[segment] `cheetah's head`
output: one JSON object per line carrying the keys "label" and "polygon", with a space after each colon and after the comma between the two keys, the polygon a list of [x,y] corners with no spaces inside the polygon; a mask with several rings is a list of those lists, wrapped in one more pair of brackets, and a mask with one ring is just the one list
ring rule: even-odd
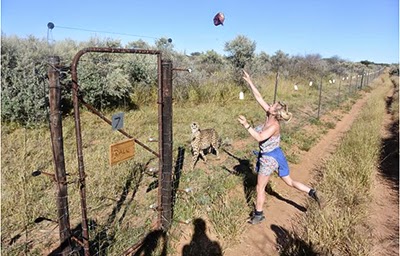
{"label": "cheetah's head", "polygon": [[194,133],[196,132],[199,131],[199,127],[198,123],[194,122],[193,121],[191,125],[190,126],[193,134]]}

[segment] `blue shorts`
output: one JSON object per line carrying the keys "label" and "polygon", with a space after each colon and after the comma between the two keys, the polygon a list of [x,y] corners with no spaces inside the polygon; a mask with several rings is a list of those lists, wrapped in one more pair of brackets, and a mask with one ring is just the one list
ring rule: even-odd
{"label": "blue shorts", "polygon": [[266,175],[270,175],[273,171],[278,171],[278,176],[280,177],[284,177],[289,175],[289,168],[288,163],[285,157],[283,152],[280,147],[278,147],[273,150],[269,152],[255,152],[258,156],[257,162],[255,170],[258,174],[259,173]]}

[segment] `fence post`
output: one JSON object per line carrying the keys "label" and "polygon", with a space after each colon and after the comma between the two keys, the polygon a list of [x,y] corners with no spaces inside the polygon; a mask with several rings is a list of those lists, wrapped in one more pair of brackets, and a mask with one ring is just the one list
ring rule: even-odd
{"label": "fence post", "polygon": [[358,85],[358,79],[359,75],[357,73],[356,77],[355,86],[354,92],[357,92],[358,88],[359,90]]}
{"label": "fence post", "polygon": [[363,88],[364,78],[365,73],[363,72],[365,72],[363,68],[362,72],[360,84],[360,88],[359,89],[361,90]]}
{"label": "fence post", "polygon": [[278,84],[279,74],[279,67],[276,73],[276,80],[275,84],[274,97],[273,103],[277,102],[276,101],[277,91]]}
{"label": "fence post", "polygon": [[66,174],[63,147],[62,121],[60,108],[61,104],[61,90],[59,78],[60,73],[58,69],[60,62],[60,58],[57,56],[52,56],[48,58],[50,65],[48,69],[49,86],[50,124],[51,139],[52,145],[53,159],[56,173],[55,176],[57,187],[57,202],[58,218],[60,241],[60,250],[63,256],[71,253],[71,235],[69,218],[68,199]]}
{"label": "fence post", "polygon": [[162,82],[159,103],[159,116],[161,120],[159,132],[160,144],[160,167],[161,173],[159,177],[159,185],[161,189],[159,189],[159,207],[161,207],[161,213],[159,217],[160,218],[159,222],[164,230],[168,230],[170,226],[172,217],[172,143],[173,139],[172,122],[172,64],[170,60],[161,60],[161,72]]}
{"label": "fence post", "polygon": [[363,86],[364,78],[364,72],[361,76],[360,88],[359,89],[361,90]]}
{"label": "fence post", "polygon": [[340,104],[340,96],[341,90],[340,92],[341,88],[341,83],[344,78],[342,80],[341,76],[339,79],[338,92],[338,104]]}
{"label": "fence post", "polygon": [[352,84],[351,86],[352,80],[352,71],[350,74],[349,90],[349,95],[351,92],[351,88]]}
{"label": "fence post", "polygon": [[322,87],[323,79],[321,78],[320,86],[319,91],[319,97],[318,110],[317,119],[321,118],[320,117],[321,104],[322,92]]}

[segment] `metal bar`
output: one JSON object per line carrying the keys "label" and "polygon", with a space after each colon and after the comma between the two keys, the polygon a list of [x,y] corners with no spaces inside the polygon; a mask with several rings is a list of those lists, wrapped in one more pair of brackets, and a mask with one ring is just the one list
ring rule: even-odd
{"label": "metal bar", "polygon": [[79,90],[77,80],[77,65],[80,58],[84,52],[80,51],[75,56],[73,60],[71,68],[72,86],[72,90],[74,113],[75,122],[76,144],[77,148],[78,168],[79,173],[81,204],[82,224],[82,235],[84,247],[84,256],[90,256],[89,238],[88,227],[87,213],[86,200],[86,189],[85,178],[86,176],[84,168],[83,153],[82,138],[81,131],[80,114],[78,96],[78,92]]}
{"label": "metal bar", "polygon": [[65,165],[63,146],[62,121],[60,109],[61,101],[61,90],[59,78],[60,73],[57,68],[60,64],[60,58],[56,56],[49,57],[49,66],[48,71],[49,85],[50,125],[53,158],[55,169],[55,175],[53,177],[57,182],[57,202],[58,220],[60,240],[60,244],[66,244],[62,250],[62,255],[68,255],[71,251],[71,234],[69,217],[68,196]]}
{"label": "metal bar", "polygon": [[164,230],[168,230],[170,226],[172,217],[172,211],[171,207],[172,201],[172,140],[173,135],[172,128],[172,61],[167,60],[162,62],[162,93],[161,91],[162,99],[162,104],[160,104],[162,108],[161,123],[162,128],[161,141],[162,152],[161,156],[162,162],[162,166],[159,184],[161,189],[160,192],[161,201],[159,205],[161,206],[161,226]]}
{"label": "metal bar", "polygon": [[274,98],[273,103],[277,102],[276,101],[277,93],[278,84],[279,74],[279,68],[276,73],[275,89],[274,90]]}
{"label": "metal bar", "polygon": [[[162,202],[162,185],[161,187],[162,179],[163,157],[163,138],[162,140],[163,134],[162,116],[163,110],[163,97],[162,90],[162,72],[160,72],[158,74],[158,127],[159,135],[158,133],[159,139],[158,137],[159,159],[158,185],[159,183],[158,190],[158,204],[157,202],[158,210],[158,215],[157,228],[161,228],[162,224],[162,211],[161,213],[162,207],[161,208]],[[160,71],[162,70],[162,61],[160,57],[158,60],[158,67]]]}

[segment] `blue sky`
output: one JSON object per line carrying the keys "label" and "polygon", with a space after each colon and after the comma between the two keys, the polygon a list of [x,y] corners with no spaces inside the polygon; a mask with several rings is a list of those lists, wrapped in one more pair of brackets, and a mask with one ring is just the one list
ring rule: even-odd
{"label": "blue sky", "polygon": [[[132,0],[109,1],[89,0],[50,1],[46,0],[1,0],[1,30],[6,36],[16,35],[24,38],[30,35],[46,39],[49,31],[50,39],[58,41],[68,38],[78,41],[84,41],[94,36],[118,39],[124,44],[141,39],[153,45],[156,39],[163,37],[172,38],[175,51],[183,53],[202,52],[213,50],[224,55],[224,45],[239,35],[245,36],[256,43],[256,52],[263,51],[273,56],[279,49],[292,56],[296,55],[319,54],[323,57],[337,56],[350,61],[368,60],[378,63],[399,63],[399,0],[261,0],[253,1],[217,0],[180,1]],[[213,26],[213,16],[219,12],[223,12],[226,18],[223,26]],[[55,28],[48,31],[47,22],[54,22]]]}

